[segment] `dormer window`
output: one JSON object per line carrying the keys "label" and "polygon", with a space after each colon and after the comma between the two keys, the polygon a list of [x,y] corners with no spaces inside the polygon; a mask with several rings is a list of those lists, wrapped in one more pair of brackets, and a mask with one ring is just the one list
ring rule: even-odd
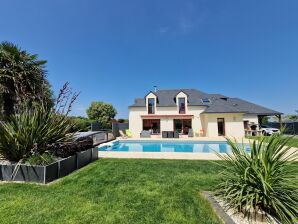
{"label": "dormer window", "polygon": [[155,114],[155,98],[148,98],[148,114]]}
{"label": "dormer window", "polygon": [[178,99],[179,113],[180,114],[185,114],[186,110],[185,101],[186,101],[184,97],[179,97]]}

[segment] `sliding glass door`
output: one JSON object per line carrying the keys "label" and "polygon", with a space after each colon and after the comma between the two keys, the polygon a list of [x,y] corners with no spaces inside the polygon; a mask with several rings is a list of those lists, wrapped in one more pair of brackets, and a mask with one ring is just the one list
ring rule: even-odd
{"label": "sliding glass door", "polygon": [[143,119],[143,130],[148,130],[153,134],[159,134],[160,132],[160,119]]}
{"label": "sliding glass door", "polygon": [[178,133],[187,135],[189,131],[192,127],[192,123],[191,119],[174,119],[174,131],[177,131]]}

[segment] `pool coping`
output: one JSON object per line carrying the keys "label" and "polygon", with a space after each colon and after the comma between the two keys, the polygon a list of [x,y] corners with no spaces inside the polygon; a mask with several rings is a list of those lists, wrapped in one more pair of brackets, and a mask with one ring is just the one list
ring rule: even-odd
{"label": "pool coping", "polygon": [[[128,159],[126,158],[137,159],[162,159],[185,160],[223,160],[214,153],[210,152],[211,153],[201,152],[173,152],[131,152],[109,151],[98,151],[98,158],[123,158]],[[188,138],[180,139],[164,139],[160,138],[156,139],[146,138],[140,139],[142,138],[126,138],[128,139],[118,138],[107,143],[100,144],[100,146],[110,145],[114,143],[113,142],[121,140],[122,141],[173,141],[177,141],[201,142],[199,141],[206,142],[210,141],[215,142],[220,142],[224,141],[224,138],[212,138],[202,137],[198,138],[186,139]],[[248,139],[237,139],[236,137],[236,141],[247,144],[251,141]],[[296,150],[298,150],[298,148],[292,147],[289,153],[291,153]],[[225,155],[227,153],[219,153]]]}
{"label": "pool coping", "polygon": [[[222,160],[215,153],[209,152],[211,153],[201,152],[163,152],[130,152],[124,151],[126,152],[116,151],[98,151],[98,157],[101,158],[119,158],[119,159],[123,158],[128,159],[128,158],[135,159],[163,159],[184,160]],[[118,138],[110,142],[101,144],[100,146],[109,146],[113,144],[113,142],[119,141],[147,141],[158,142],[162,141],[189,142],[221,142],[226,141],[224,137],[218,138],[213,138],[202,137],[198,138],[189,138],[173,139],[153,138],[155,139],[149,138],[129,138],[125,139],[121,138]]]}
{"label": "pool coping", "polygon": [[163,159],[184,160],[222,160],[214,153],[186,153],[178,152],[180,153],[174,152],[123,152],[103,151],[98,151],[98,157],[101,158],[121,158],[142,159]]}

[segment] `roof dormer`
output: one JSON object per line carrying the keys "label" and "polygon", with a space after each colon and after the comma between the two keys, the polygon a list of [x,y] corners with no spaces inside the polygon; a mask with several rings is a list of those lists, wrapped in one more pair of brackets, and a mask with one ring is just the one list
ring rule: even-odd
{"label": "roof dormer", "polygon": [[176,96],[176,105],[177,103],[178,113],[181,114],[185,114],[187,110],[188,95],[182,91],[180,91]]}
{"label": "roof dormer", "polygon": [[158,101],[157,95],[153,92],[149,92],[145,97],[146,106],[148,114],[155,114],[156,110],[156,105]]}

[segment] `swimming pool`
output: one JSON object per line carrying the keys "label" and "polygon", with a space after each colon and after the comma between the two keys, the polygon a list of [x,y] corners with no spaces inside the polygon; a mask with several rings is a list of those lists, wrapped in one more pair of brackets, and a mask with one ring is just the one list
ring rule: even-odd
{"label": "swimming pool", "polygon": [[[208,153],[215,152],[224,153],[228,153],[231,151],[230,147],[226,142],[196,141],[141,141],[127,140],[123,141],[115,141],[108,145],[100,146],[99,151],[127,152],[175,152],[180,153],[178,152],[185,153]],[[249,150],[249,148],[246,149]]]}

